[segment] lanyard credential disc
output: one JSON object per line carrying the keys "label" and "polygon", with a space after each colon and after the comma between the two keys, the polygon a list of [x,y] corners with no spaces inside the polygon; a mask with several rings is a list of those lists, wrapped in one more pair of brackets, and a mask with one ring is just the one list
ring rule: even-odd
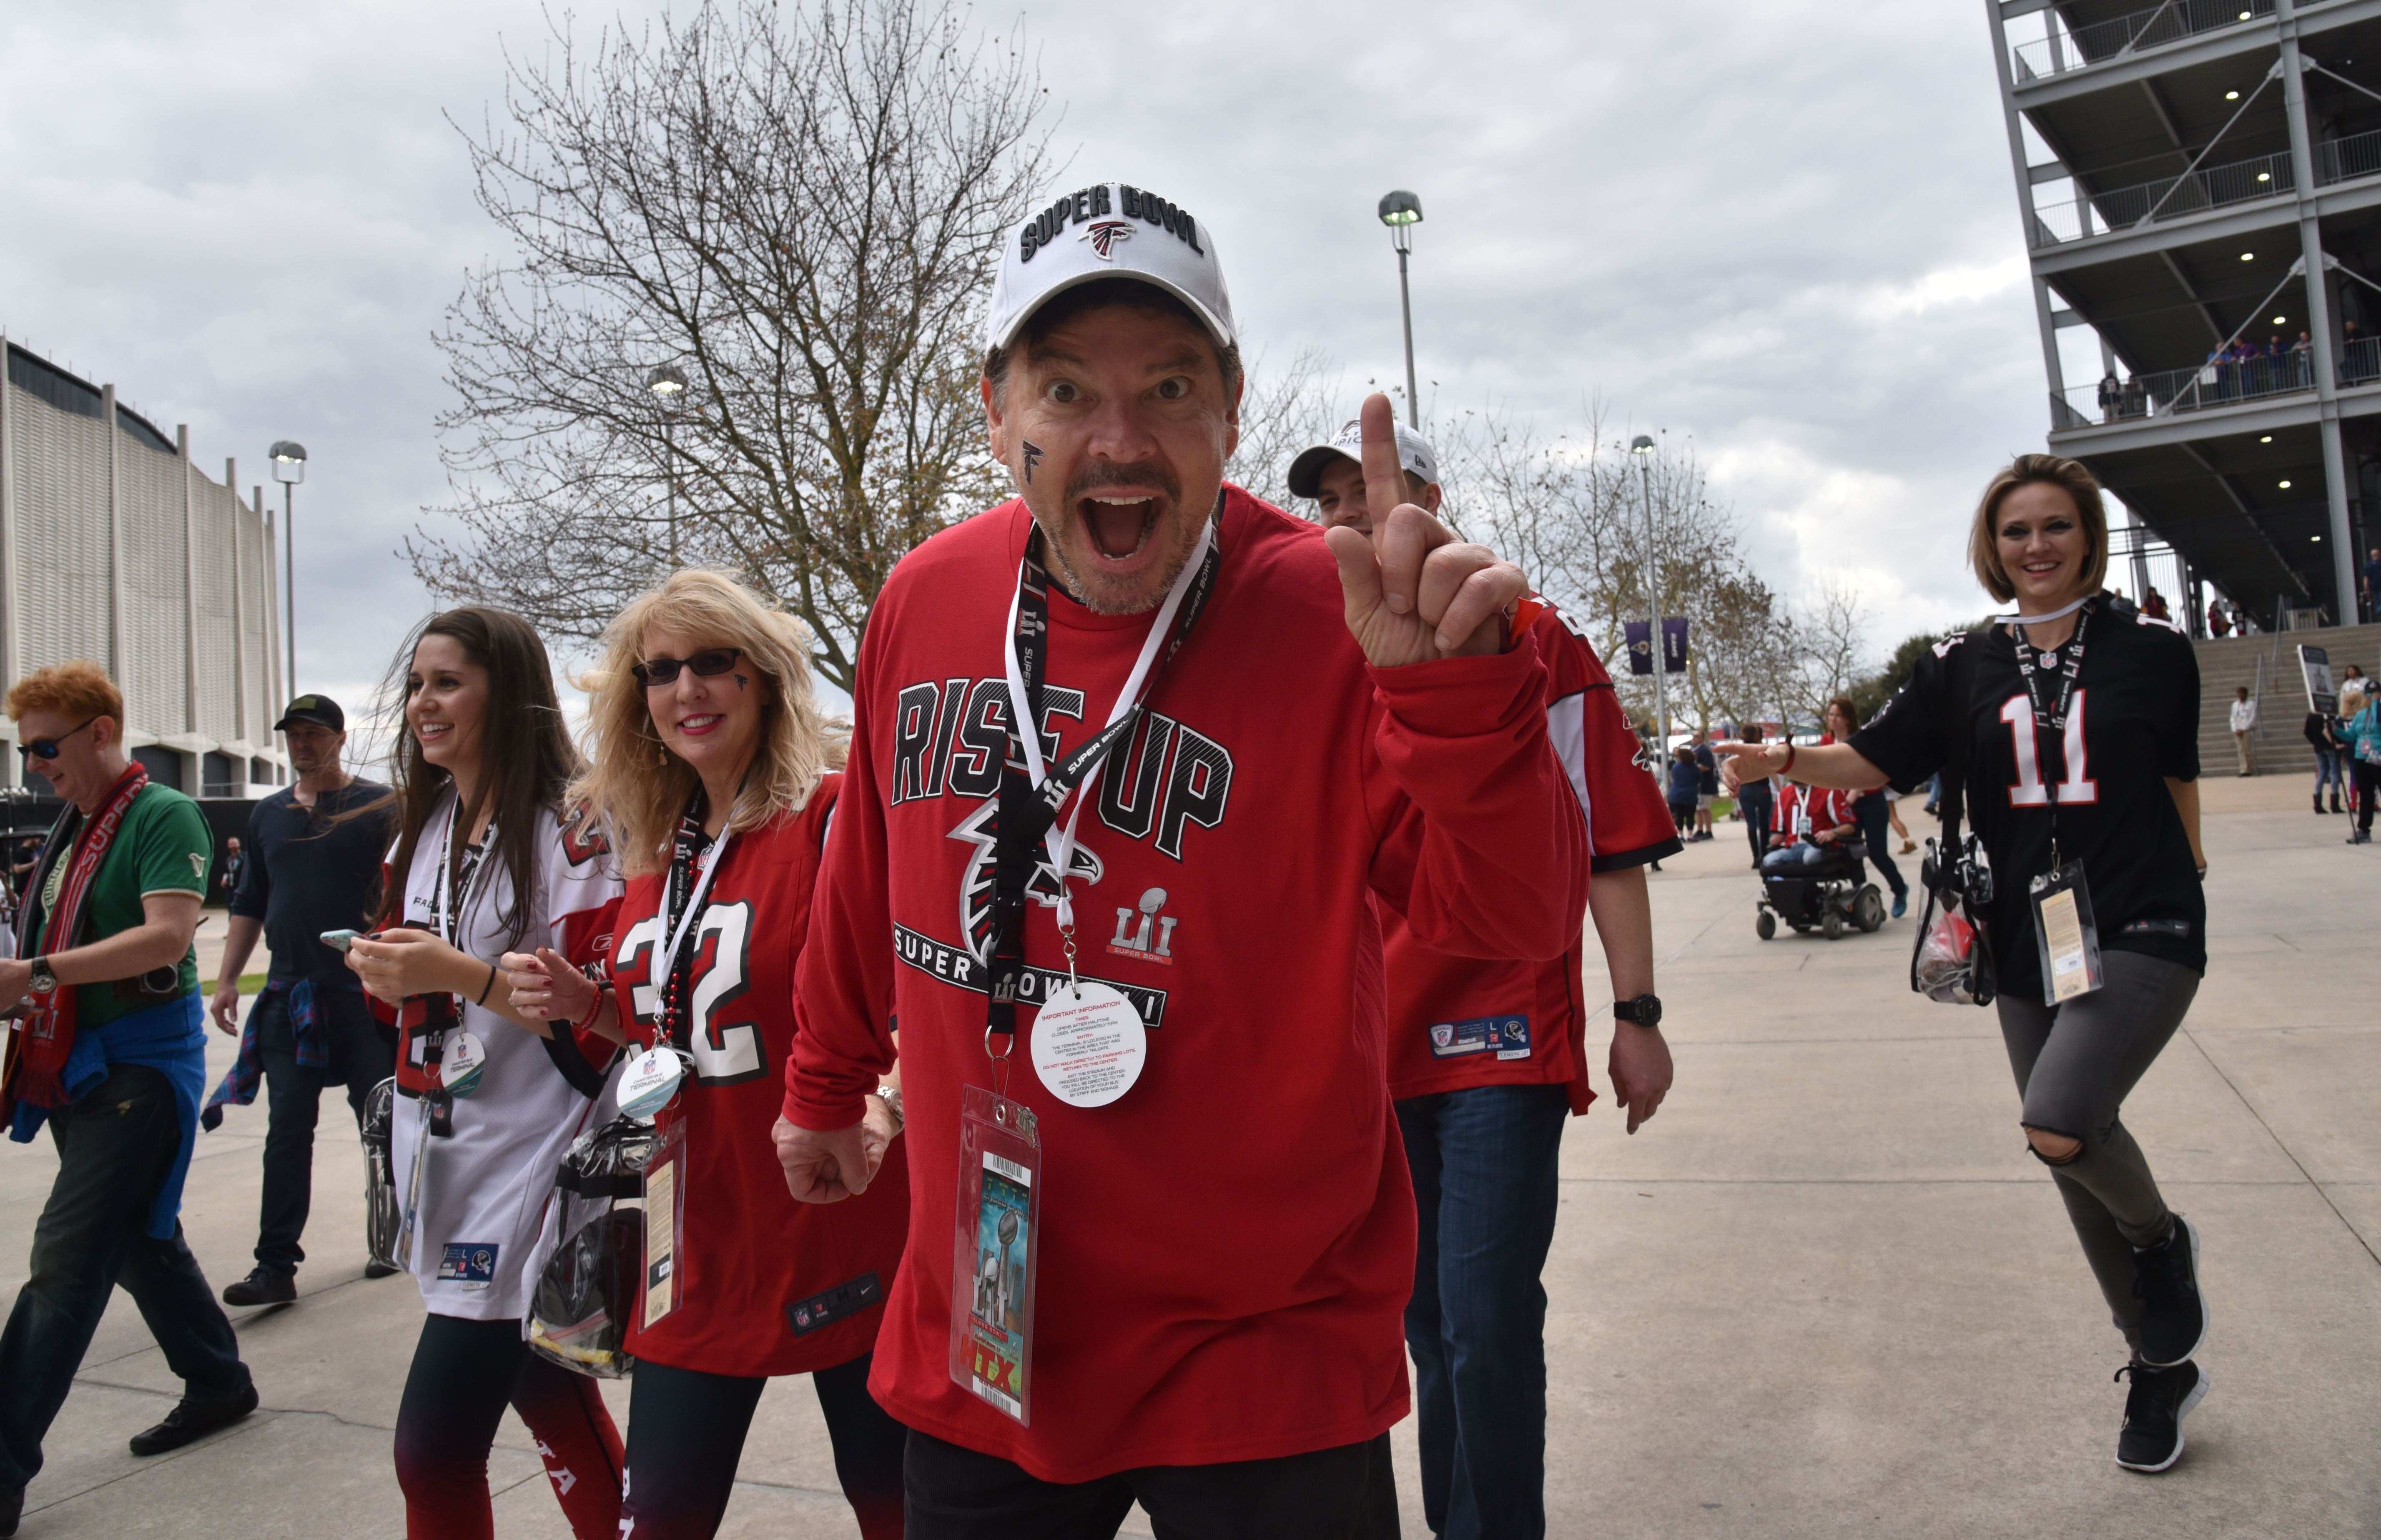
{"label": "lanyard credential disc", "polygon": [[622,1114],[641,1120],[651,1120],[675,1095],[684,1073],[684,1064],[678,1053],[665,1046],[655,1046],[635,1057],[624,1071],[617,1094]]}
{"label": "lanyard credential disc", "polygon": [[1032,1032],[1031,1050],[1037,1075],[1051,1093],[1074,1106],[1097,1107],[1117,1101],[1134,1085],[1146,1059],[1146,1030],[1138,1011],[1117,989],[1096,982],[1082,982],[1056,986],[1038,1014]]}
{"label": "lanyard credential disc", "polygon": [[486,1062],[484,1044],[476,1034],[467,1031],[456,1031],[446,1035],[441,1064],[441,1084],[447,1093],[457,1098],[469,1098],[478,1089]]}

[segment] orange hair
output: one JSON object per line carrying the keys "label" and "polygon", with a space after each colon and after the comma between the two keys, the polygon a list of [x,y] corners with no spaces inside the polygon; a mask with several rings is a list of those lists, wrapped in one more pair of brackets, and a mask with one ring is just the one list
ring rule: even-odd
{"label": "orange hair", "polygon": [[18,680],[6,694],[5,710],[11,721],[19,720],[27,711],[49,711],[75,718],[108,716],[121,728],[125,720],[122,692],[101,666],[88,660],[77,659],[42,668]]}

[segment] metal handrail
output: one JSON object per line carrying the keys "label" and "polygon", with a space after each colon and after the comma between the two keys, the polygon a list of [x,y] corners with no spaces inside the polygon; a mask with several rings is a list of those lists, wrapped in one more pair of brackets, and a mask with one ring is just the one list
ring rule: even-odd
{"label": "metal handrail", "polygon": [[[2241,203],[2296,191],[2291,156],[2286,152],[2202,168],[2189,174],[2094,193],[2079,189],[2074,198],[2034,207],[2036,246],[2060,244]],[[2374,170],[2381,170],[2381,142],[2374,146]]]}
{"label": "metal handrail", "polygon": [[2011,50],[2015,77],[2019,84],[2121,59],[2140,51],[2272,15],[2275,0],[2167,0],[2155,7],[2097,23],[2070,28],[2051,11],[2053,32],[2046,38],[2014,45]]}
{"label": "metal handrail", "polygon": [[2381,172],[2381,129],[2322,142],[2318,147],[2320,164],[2318,174],[2321,184],[2326,186]]}
{"label": "metal handrail", "polygon": [[[2054,397],[2054,430],[2091,426],[2239,405],[2248,401],[2313,391],[2315,387],[2312,352],[2286,352],[2278,357],[2262,354],[2243,360],[2219,359],[2189,368],[2136,373],[2121,381],[2113,399],[2101,400],[2101,384],[2073,386]],[[2355,371],[2366,371],[2364,377],[2381,378],[2381,339],[2361,338],[2342,348],[2342,383],[2362,383]]]}

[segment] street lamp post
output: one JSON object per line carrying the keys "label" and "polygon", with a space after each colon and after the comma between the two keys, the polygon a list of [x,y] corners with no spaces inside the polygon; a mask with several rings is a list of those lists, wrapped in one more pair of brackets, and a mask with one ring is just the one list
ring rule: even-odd
{"label": "street lamp post", "polygon": [[1406,371],[1408,376],[1410,425],[1419,431],[1418,397],[1414,355],[1408,265],[1412,238],[1411,226],[1422,221],[1423,214],[1418,197],[1410,191],[1394,190],[1381,198],[1378,207],[1379,219],[1391,229],[1393,247],[1398,253],[1404,332]]}
{"label": "street lamp post", "polygon": [[285,511],[282,534],[285,560],[285,596],[287,610],[287,677],[285,682],[292,699],[297,692],[296,678],[293,498],[293,487],[303,481],[308,456],[305,447],[295,441],[276,441],[268,451],[274,478],[285,487]]}
{"label": "street lamp post", "polygon": [[648,374],[646,387],[658,398],[662,406],[665,436],[668,517],[668,550],[670,565],[674,570],[679,564],[679,547],[676,505],[674,425],[675,411],[688,385],[686,375],[675,365],[666,363],[656,367]]}
{"label": "street lamp post", "polygon": [[1640,471],[1641,494],[1646,533],[1646,557],[1649,605],[1649,644],[1657,715],[1658,750],[1655,770],[1658,778],[1667,775],[1668,725],[1665,672],[1667,658],[1660,615],[1658,570],[1654,514],[1650,491],[1650,459],[1656,443],[1650,435],[1639,434],[1631,442],[1630,452],[1637,458]]}

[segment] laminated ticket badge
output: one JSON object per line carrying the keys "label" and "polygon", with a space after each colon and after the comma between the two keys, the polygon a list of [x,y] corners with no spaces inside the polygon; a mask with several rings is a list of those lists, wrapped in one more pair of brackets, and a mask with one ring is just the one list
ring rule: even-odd
{"label": "laminated ticket badge", "polygon": [[1146,1058],[1146,1029],[1136,1008],[1116,988],[1095,982],[1071,981],[1053,987],[1033,1025],[1030,1045],[1036,1072],[1046,1089],[1071,1106],[1095,1108],[1117,1100],[1135,1084]]}

